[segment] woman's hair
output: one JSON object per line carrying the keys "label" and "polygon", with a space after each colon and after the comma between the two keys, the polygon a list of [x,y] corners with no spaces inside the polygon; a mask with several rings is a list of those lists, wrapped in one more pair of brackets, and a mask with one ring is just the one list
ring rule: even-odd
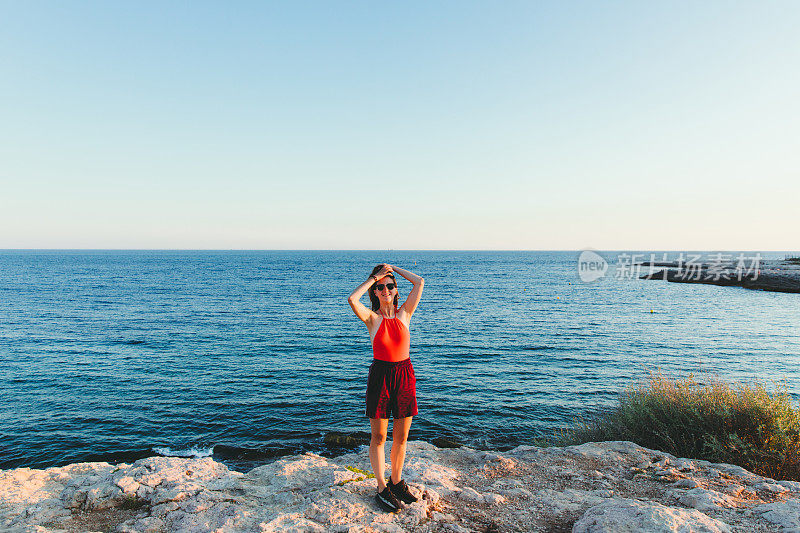
{"label": "woman's hair", "polygon": [[[375,295],[374,290],[377,284],[377,281],[370,286],[369,293],[369,297],[371,302],[372,310],[376,311],[380,309],[380,302],[379,298]],[[383,264],[379,264],[373,268],[370,276],[379,274],[378,273],[382,270],[384,266]],[[395,310],[397,310],[399,294],[399,290],[395,296],[394,301]],[[390,277],[395,283],[397,287],[397,283],[393,273],[389,273],[386,277]]]}

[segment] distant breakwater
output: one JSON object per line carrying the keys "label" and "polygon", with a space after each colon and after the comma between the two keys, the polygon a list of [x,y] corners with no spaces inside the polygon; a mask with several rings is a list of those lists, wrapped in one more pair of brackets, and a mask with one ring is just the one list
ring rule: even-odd
{"label": "distant breakwater", "polygon": [[642,275],[639,279],[658,280],[680,283],[696,283],[740,287],[748,289],[792,293],[800,293],[800,262],[796,259],[779,260],[765,261],[756,270],[743,272],[737,265],[732,262],[723,264],[712,264],[704,263],[689,265],[677,262],[651,262],[639,263],[638,266],[663,269]]}

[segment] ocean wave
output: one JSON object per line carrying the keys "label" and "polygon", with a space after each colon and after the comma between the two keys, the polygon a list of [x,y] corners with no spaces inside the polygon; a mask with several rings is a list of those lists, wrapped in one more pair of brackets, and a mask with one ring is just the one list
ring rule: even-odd
{"label": "ocean wave", "polygon": [[196,458],[209,457],[213,455],[213,445],[212,447],[205,449],[204,448],[192,447],[188,449],[174,450],[169,447],[152,447],[152,451],[160,455],[170,457],[194,457]]}

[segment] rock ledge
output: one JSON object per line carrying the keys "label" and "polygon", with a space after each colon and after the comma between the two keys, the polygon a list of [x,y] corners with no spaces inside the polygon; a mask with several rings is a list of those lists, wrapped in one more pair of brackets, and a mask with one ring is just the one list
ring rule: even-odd
{"label": "rock ledge", "polygon": [[626,442],[601,442],[561,448],[518,447],[507,452],[486,452],[469,448],[441,449],[422,441],[408,442],[404,477],[419,499],[398,514],[383,513],[374,502],[377,483],[359,471],[371,471],[366,450],[330,459],[310,453],[282,459],[242,474],[210,459],[149,457],[131,464],[81,463],[42,470],[23,468],[0,471],[0,531],[58,532],[65,531],[168,532],[450,532],[573,531],[577,533],[629,531],[744,532],[800,530],[800,483],[765,479],[736,466],[684,459]]}

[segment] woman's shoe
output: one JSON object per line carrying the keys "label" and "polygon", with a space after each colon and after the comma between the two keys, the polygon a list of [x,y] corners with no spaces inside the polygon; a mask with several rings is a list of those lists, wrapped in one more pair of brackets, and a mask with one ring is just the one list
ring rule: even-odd
{"label": "woman's shoe", "polygon": [[418,501],[418,498],[411,494],[405,481],[401,479],[401,481],[394,485],[390,477],[387,486],[396,498],[407,504],[409,504]]}
{"label": "woman's shoe", "polygon": [[384,510],[388,512],[398,512],[402,507],[402,505],[392,492],[388,485],[384,490],[376,494],[375,498],[379,506]]}

